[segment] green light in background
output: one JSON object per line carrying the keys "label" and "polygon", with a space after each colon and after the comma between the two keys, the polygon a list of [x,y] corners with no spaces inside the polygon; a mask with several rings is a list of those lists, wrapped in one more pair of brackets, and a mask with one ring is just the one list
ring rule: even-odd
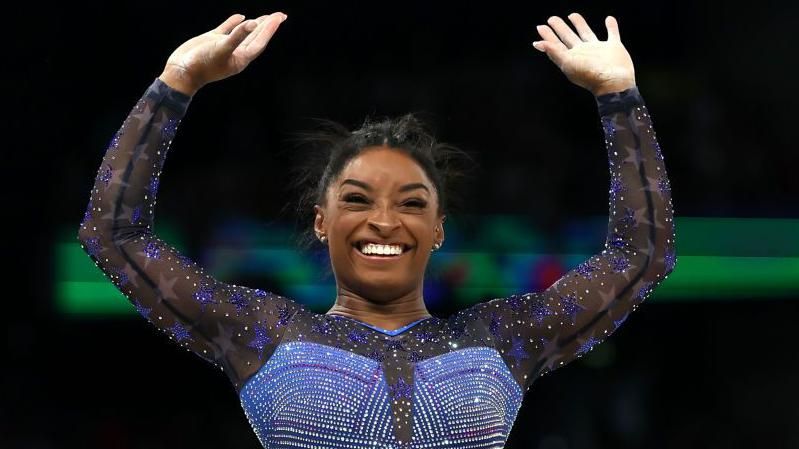
{"label": "green light in background", "polygon": [[[648,301],[725,300],[799,297],[799,220],[781,219],[745,219],[676,217],[677,265],[675,271],[652,294]],[[572,268],[600,250],[603,240],[599,238],[595,248],[586,248],[593,235],[605,236],[608,219],[592,218],[567,231],[578,235],[563,237],[572,252],[574,241],[584,241],[585,253],[554,255],[541,252],[544,240],[526,221],[526,217],[490,216],[478,218],[485,223],[484,232],[469,241],[468,250],[458,251],[455,243],[450,251],[438,251],[431,260],[431,273],[447,270],[462,275],[453,289],[454,300],[460,308],[482,300],[523,292],[522,280],[539,261],[557,259],[566,270]],[[335,294],[333,279],[323,280],[320,266],[295,249],[284,245],[290,241],[288,228],[270,229],[267,242],[255,231],[234,227],[235,245],[225,239],[210,252],[208,271],[220,279],[242,278],[274,280],[280,287],[279,293],[296,299],[313,309],[330,306]],[[93,263],[77,242],[76,229],[70,229],[55,246],[55,302],[58,312],[69,315],[95,315],[136,314],[135,309]],[[159,222],[157,236],[180,250],[176,233]],[[448,234],[456,241],[460,240],[457,220],[448,220]],[[513,249],[506,245],[516,240],[526,243]],[[490,252],[480,248],[493,248]]]}

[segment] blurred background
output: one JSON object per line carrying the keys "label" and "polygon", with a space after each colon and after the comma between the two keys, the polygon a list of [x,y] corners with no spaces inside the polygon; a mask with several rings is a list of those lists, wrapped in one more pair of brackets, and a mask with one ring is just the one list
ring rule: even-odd
{"label": "blurred background", "polygon": [[325,253],[302,253],[294,246],[294,216],[287,213],[291,134],[309,129],[311,118],[328,118],[355,129],[367,117],[418,113],[440,139],[476,154],[479,169],[463,188],[464,207],[448,217],[447,242],[432,258],[425,294],[430,312],[441,317],[480,301],[517,292],[543,289],[602,247],[607,227],[609,176],[601,126],[592,94],[570,83],[549,59],[530,45],[548,16],[580,12],[603,41],[605,15],[614,15],[636,68],[637,83],[651,114],[671,182],[676,225],[677,268],[618,332],[588,355],[538,381],[525,398],[506,448],[799,448],[799,360],[795,342],[799,300],[799,194],[794,107],[797,103],[795,32],[798,7],[792,2],[760,2],[736,9],[727,2],[614,1],[610,2],[287,2],[52,3],[10,6],[6,18],[12,36],[7,58],[4,123],[11,138],[5,145],[6,216],[6,341],[0,448],[260,448],[225,374],[175,345],[144,320],[82,251],[76,237],[106,145],[178,44],[215,26],[236,11],[252,17],[280,9],[289,16],[263,54],[240,75],[205,87],[196,95],[172,145],[159,190],[155,232],[224,281],[275,291],[325,313],[336,296]]}

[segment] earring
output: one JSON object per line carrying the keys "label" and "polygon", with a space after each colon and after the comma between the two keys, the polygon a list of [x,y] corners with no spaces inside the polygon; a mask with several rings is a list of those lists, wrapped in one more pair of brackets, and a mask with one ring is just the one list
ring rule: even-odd
{"label": "earring", "polygon": [[434,244],[432,250],[431,248],[431,252],[435,251],[436,250],[440,249],[440,248],[442,244],[437,242],[437,243]]}
{"label": "earring", "polygon": [[327,238],[326,236],[320,233],[317,233],[317,236],[320,241],[322,244],[326,244]]}

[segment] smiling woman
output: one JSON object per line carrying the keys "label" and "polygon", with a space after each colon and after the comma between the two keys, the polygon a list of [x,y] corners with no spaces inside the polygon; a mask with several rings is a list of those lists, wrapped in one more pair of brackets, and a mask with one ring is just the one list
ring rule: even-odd
{"label": "smiling woman", "polygon": [[170,57],[163,73],[152,82],[108,144],[77,236],[87,254],[147,320],[181,346],[224,370],[239,396],[243,410],[265,448],[498,448],[504,445],[525,395],[537,378],[581,356],[612,334],[675,268],[674,225],[670,186],[650,115],[634,82],[632,63],[620,40],[615,18],[607,17],[608,41],[598,41],[578,13],[570,16],[581,36],[577,36],[559,17],[549,18],[558,35],[546,26],[539,29],[545,41],[536,43],[572,81],[593,93],[605,138],[610,174],[608,233],[603,250],[581,263],[544,291],[522,293],[483,302],[444,318],[432,317],[425,308],[421,282],[431,252],[444,241],[444,221],[456,159],[465,154],[435,141],[412,116],[364,125],[360,130],[318,135],[310,140],[327,145],[318,171],[307,171],[301,209],[317,238],[328,246],[338,288],[336,304],[323,315],[279,294],[219,281],[158,237],[153,230],[155,204],[163,162],[195,92],[204,85],[239,72],[258,55],[286,17],[277,13],[249,21],[236,14],[215,28],[184,43]]}
{"label": "smiling woman", "polygon": [[[327,246],[337,286],[337,296],[329,314],[346,316],[388,328],[397,328],[420,317],[430,316],[425,307],[422,289],[425,271],[431,253],[444,243],[444,220],[457,190],[455,183],[464,177],[464,168],[472,161],[468,154],[451,145],[438,142],[412,114],[376,122],[368,119],[359,129],[352,132],[333,122],[323,122],[328,126],[314,133],[306,133],[299,140],[295,173],[295,188],[300,191],[297,211],[305,232],[300,242],[305,246],[317,241]],[[313,210],[313,230],[309,225]]]}

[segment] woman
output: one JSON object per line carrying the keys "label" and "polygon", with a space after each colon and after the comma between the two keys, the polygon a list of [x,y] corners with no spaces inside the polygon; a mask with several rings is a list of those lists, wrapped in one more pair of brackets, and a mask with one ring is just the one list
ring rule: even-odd
{"label": "woman", "polygon": [[313,232],[328,248],[337,286],[336,304],[325,314],[316,314],[288,298],[262,290],[219,282],[158,238],[152,229],[154,207],[163,160],[192,97],[202,86],[240,72],[261,53],[286,16],[278,12],[251,20],[234,14],[215,29],[190,39],[176,50],[111,141],[100,168],[78,236],[86,252],[144,316],[177,343],[223,369],[235,387],[249,421],[264,447],[501,447],[506,440],[524,396],[536,378],[582,355],[610,335],[675,267],[674,224],[668,178],[649,114],[636,87],[632,60],[621,42],[616,20],[606,17],[608,40],[599,41],[580,14],[569,15],[577,34],[558,16],[537,28],[543,39],[534,43],[575,83],[595,95],[604,130],[611,175],[609,226],[605,249],[573,269],[545,291],[489,300],[440,320],[427,312],[421,288],[429,254],[444,242],[446,171],[438,156],[443,147],[421,134],[409,118],[364,126],[337,141],[313,193]]}

